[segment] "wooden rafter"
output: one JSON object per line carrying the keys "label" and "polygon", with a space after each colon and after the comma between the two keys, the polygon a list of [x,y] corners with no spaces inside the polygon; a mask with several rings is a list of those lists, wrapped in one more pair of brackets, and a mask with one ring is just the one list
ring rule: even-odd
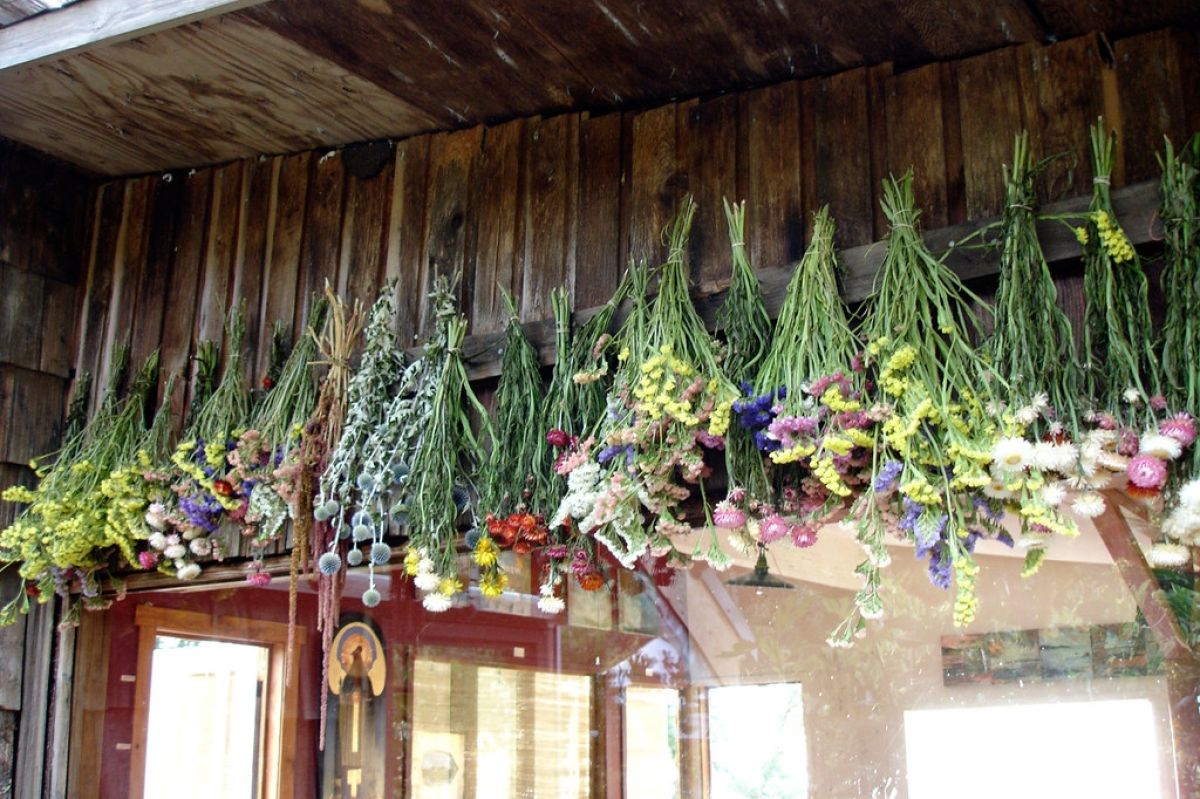
{"label": "wooden rafter", "polygon": [[52,12],[39,15],[0,29],[0,72],[22,66],[27,66],[102,47],[260,4],[265,0],[86,0]]}

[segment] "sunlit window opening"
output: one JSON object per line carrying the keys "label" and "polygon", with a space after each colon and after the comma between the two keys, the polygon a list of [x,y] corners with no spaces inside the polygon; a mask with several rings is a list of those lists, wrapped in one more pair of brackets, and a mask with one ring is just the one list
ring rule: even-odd
{"label": "sunlit window opening", "polygon": [[772,684],[718,687],[708,690],[709,735],[712,799],[740,799],[745,796],[765,799],[808,796],[807,755],[800,684],[794,683]]}
{"label": "sunlit window opening", "polygon": [[934,710],[912,710],[905,713],[909,799],[982,799],[1020,797],[1087,797],[1091,799],[1153,799],[1162,796],[1156,725],[1150,700],[1140,699]]}

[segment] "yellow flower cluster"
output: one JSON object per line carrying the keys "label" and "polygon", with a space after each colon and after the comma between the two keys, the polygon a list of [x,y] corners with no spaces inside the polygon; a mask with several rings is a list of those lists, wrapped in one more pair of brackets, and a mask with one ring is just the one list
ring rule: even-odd
{"label": "yellow flower cluster", "polygon": [[[202,487],[209,494],[215,497],[225,510],[230,511],[236,510],[240,505],[240,500],[232,496],[227,496],[215,490],[214,485],[214,480],[206,475],[203,469],[195,463],[189,454],[196,449],[194,442],[182,442],[171,456],[172,463],[184,473]],[[210,455],[210,449],[213,445],[206,445],[205,450],[205,460],[212,468],[217,468],[224,464],[225,456],[225,448],[221,445],[219,459],[213,459]]]}
{"label": "yellow flower cluster", "polygon": [[927,506],[940,505],[942,501],[942,495],[926,480],[921,476],[904,483],[900,486],[901,493],[916,502]]}
{"label": "yellow flower cluster", "polygon": [[638,413],[656,421],[665,417],[689,427],[696,426],[700,421],[693,406],[693,401],[682,396],[695,372],[693,367],[673,355],[670,345],[663,345],[659,353],[640,365],[641,375],[633,393],[637,400],[635,407]]}
{"label": "yellow flower cluster", "polygon": [[797,462],[811,456],[816,450],[815,445],[804,442],[799,442],[791,447],[784,449],[780,449],[769,453],[769,457],[774,464],[785,464]]}
{"label": "yellow flower cluster", "polygon": [[1086,246],[1090,239],[1087,229],[1083,226],[1073,228],[1078,243],[1082,246]]}
{"label": "yellow flower cluster", "polygon": [[117,546],[125,559],[132,564],[136,564],[135,542],[147,538],[149,531],[145,523],[145,513],[151,501],[148,492],[149,486],[145,480],[139,467],[128,467],[114,472],[100,484],[100,492],[106,499],[106,519],[104,527],[106,543]]}
{"label": "yellow flower cluster", "polygon": [[416,548],[409,548],[405,555],[403,563],[405,573],[409,576],[415,576],[418,572],[418,568],[421,558],[420,554]]}
{"label": "yellow flower cluster", "polygon": [[813,473],[828,490],[833,494],[840,497],[850,496],[851,491],[837,471],[831,457],[823,458],[815,458],[810,461],[810,467]]}
{"label": "yellow flower cluster", "polygon": [[455,577],[443,577],[440,582],[438,588],[438,592],[445,596],[449,597],[463,590],[463,584]]}
{"label": "yellow flower cluster", "polygon": [[855,400],[845,398],[839,385],[834,384],[828,387],[820,398],[820,402],[834,412],[852,412],[861,410],[862,404]]}
{"label": "yellow flower cluster", "polygon": [[901,397],[907,389],[909,384],[903,373],[912,366],[916,359],[917,353],[916,348],[910,345],[906,345],[892,354],[880,373],[880,385],[885,392],[895,397]]}
{"label": "yellow flower cluster", "polygon": [[1096,211],[1093,215],[1093,220],[1096,224],[1101,246],[1115,263],[1123,263],[1134,259],[1135,252],[1129,240],[1120,227],[1106,211]]}
{"label": "yellow flower cluster", "polygon": [[909,441],[916,434],[924,420],[928,418],[932,421],[935,415],[935,410],[932,400],[927,397],[920,401],[907,418],[897,415],[888,418],[883,425],[887,444],[893,448],[903,457],[909,457]]}
{"label": "yellow flower cluster", "polygon": [[733,400],[729,399],[717,404],[710,417],[709,422],[708,433],[713,436],[723,437],[727,433],[731,419]]}
{"label": "yellow flower cluster", "polygon": [[[976,587],[976,578],[979,572],[979,565],[968,555],[961,555],[952,561],[955,573],[956,593],[953,616],[955,626],[964,626],[971,623],[975,617],[977,608]],[[966,530],[961,530],[960,534],[965,534]]]}
{"label": "yellow flower cluster", "polygon": [[1036,524],[1046,528],[1055,534],[1067,537],[1076,537],[1080,534],[1077,526],[1072,522],[1068,521],[1047,506],[1039,502],[1024,502],[1020,508],[1020,516],[1031,524]]}

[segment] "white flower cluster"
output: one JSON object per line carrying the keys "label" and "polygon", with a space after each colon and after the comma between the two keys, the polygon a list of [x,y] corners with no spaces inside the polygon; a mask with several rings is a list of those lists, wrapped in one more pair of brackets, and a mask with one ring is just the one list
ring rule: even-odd
{"label": "white flower cluster", "polygon": [[552,614],[559,614],[565,607],[565,601],[555,594],[555,585],[550,582],[546,582],[540,588],[540,595],[537,604],[538,609],[543,613]]}
{"label": "white flower cluster", "polygon": [[1200,477],[1185,483],[1178,492],[1176,505],[1163,521],[1162,528],[1164,535],[1171,541],[1178,545],[1189,546],[1200,546]]}

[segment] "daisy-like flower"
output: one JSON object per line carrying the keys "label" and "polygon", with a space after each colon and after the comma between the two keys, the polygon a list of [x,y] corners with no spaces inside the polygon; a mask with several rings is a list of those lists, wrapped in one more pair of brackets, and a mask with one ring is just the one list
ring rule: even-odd
{"label": "daisy-like flower", "polygon": [[1043,392],[1038,392],[1030,401],[1030,406],[1040,414],[1047,411],[1049,408],[1049,398],[1047,393]]}
{"label": "daisy-like flower", "polygon": [[537,606],[541,612],[549,614],[559,614],[565,607],[565,602],[558,597],[551,594],[542,596],[538,599]]}
{"label": "daisy-like flower", "polygon": [[440,585],[441,579],[437,574],[430,571],[419,571],[414,578],[414,583],[415,587],[422,591],[429,592],[436,592]]}
{"label": "daisy-like flower", "polygon": [[1136,406],[1140,404],[1142,399],[1140,392],[1136,388],[1130,387],[1123,392],[1123,399],[1128,405]]}
{"label": "daisy-like flower", "polygon": [[817,534],[815,529],[808,525],[796,524],[789,527],[789,535],[794,545],[798,548],[807,548],[813,546],[817,540]]}
{"label": "daisy-like flower", "polygon": [[181,580],[190,580],[196,578],[201,572],[201,567],[195,563],[190,563],[176,569],[176,577]]}
{"label": "daisy-like flower", "polygon": [[1164,519],[1162,526],[1163,533],[1169,538],[1182,543],[1191,542],[1200,531],[1200,512],[1188,508],[1180,505]]}
{"label": "daisy-like flower", "polygon": [[1189,446],[1196,441],[1197,433],[1195,419],[1185,411],[1165,420],[1159,424],[1159,432],[1176,440],[1184,447]]}
{"label": "daisy-like flower", "polygon": [[1048,484],[1042,488],[1041,493],[1042,500],[1050,507],[1058,507],[1065,499],[1066,495],[1066,491],[1063,485],[1059,482],[1048,483]]}
{"label": "daisy-like flower", "polygon": [[1147,557],[1151,565],[1158,568],[1175,568],[1185,566],[1191,562],[1191,553],[1189,548],[1180,544],[1157,542],[1152,545]]}
{"label": "daisy-like flower", "polygon": [[168,545],[164,550],[164,556],[170,559],[175,560],[185,557],[188,552],[188,547],[181,543]]}
{"label": "daisy-like flower", "polygon": [[988,485],[984,486],[982,490],[985,496],[994,499],[1007,499],[1012,497],[1013,492],[1007,489],[1002,481],[996,480],[992,480]]}
{"label": "daisy-like flower", "polygon": [[746,517],[745,513],[727,500],[723,500],[716,505],[713,510],[713,522],[719,527],[732,530],[740,528],[744,526],[746,522]]}
{"label": "daisy-like flower", "polygon": [[425,610],[430,612],[439,613],[449,610],[453,604],[452,598],[437,591],[433,591],[424,595],[422,600],[422,604]]}
{"label": "daisy-like flower", "polygon": [[1040,415],[1039,411],[1031,405],[1027,405],[1022,407],[1015,412],[1014,417],[1019,424],[1027,426],[1036,422]]}
{"label": "daisy-like flower", "polygon": [[148,537],[147,542],[153,549],[160,551],[164,550],[167,545],[167,539],[165,535],[161,533],[153,533]]}
{"label": "daisy-like flower", "polygon": [[789,526],[788,522],[780,514],[773,514],[762,520],[759,529],[759,537],[763,544],[769,544],[779,540],[788,534]]}
{"label": "daisy-like flower", "polygon": [[1130,483],[1134,486],[1145,489],[1160,489],[1165,482],[1167,475],[1167,467],[1165,462],[1156,457],[1149,455],[1138,455],[1129,462],[1127,472]]}
{"label": "daisy-like flower", "polygon": [[1018,437],[1008,437],[997,440],[992,450],[993,464],[1008,472],[1021,471],[1029,465],[1033,452],[1033,447],[1025,439]]}
{"label": "daisy-like flower", "polygon": [[1179,457],[1182,452],[1182,445],[1176,438],[1160,433],[1147,433],[1142,436],[1139,443],[1139,455],[1147,455],[1164,460],[1173,460]]}
{"label": "daisy-like flower", "polygon": [[1196,511],[1200,513],[1200,478],[1191,480],[1183,485],[1178,492],[1178,499],[1180,505]]}
{"label": "daisy-like flower", "polygon": [[1094,518],[1100,516],[1105,510],[1105,501],[1101,495],[1095,492],[1089,491],[1078,496],[1071,505],[1072,512],[1079,516],[1086,518]]}
{"label": "daisy-like flower", "polygon": [[741,555],[748,555],[754,551],[755,543],[748,533],[744,530],[737,530],[730,533],[726,540],[731,549]]}
{"label": "daisy-like flower", "polygon": [[166,515],[165,507],[160,503],[151,503],[144,516],[144,520],[148,526],[157,531],[164,531],[166,524]]}

